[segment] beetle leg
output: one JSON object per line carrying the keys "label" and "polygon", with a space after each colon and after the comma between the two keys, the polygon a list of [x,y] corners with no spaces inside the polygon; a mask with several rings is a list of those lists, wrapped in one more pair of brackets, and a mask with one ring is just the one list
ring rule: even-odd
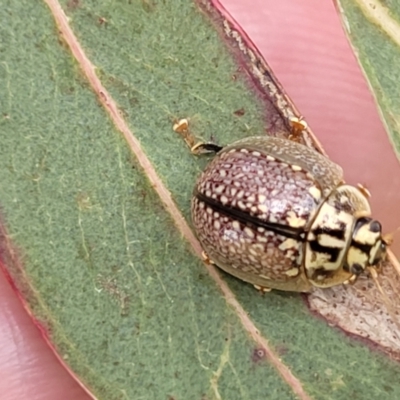
{"label": "beetle leg", "polygon": [[271,291],[272,289],[270,288],[257,285],[253,285],[255,289],[262,293],[263,294]]}
{"label": "beetle leg", "polygon": [[308,128],[308,124],[307,123],[303,118],[302,116],[298,117],[292,117],[290,120],[291,128],[291,132],[288,139],[297,142],[302,142],[303,137],[302,136],[303,131],[304,131]]}
{"label": "beetle leg", "polygon": [[192,154],[198,155],[212,153],[218,153],[223,147],[213,143],[209,143],[199,142],[195,136],[190,132],[189,127],[189,123],[188,119],[184,118],[174,123],[173,130],[181,135],[187,145],[190,149]]}
{"label": "beetle leg", "polygon": [[371,197],[371,194],[369,190],[363,185],[359,183],[357,184],[357,188],[363,195],[367,200]]}
{"label": "beetle leg", "polygon": [[223,147],[215,144],[213,143],[209,143],[199,142],[192,146],[190,150],[191,150],[192,154],[198,155],[202,154],[215,153],[215,154],[219,152]]}
{"label": "beetle leg", "polygon": [[358,276],[358,275],[353,274],[355,275],[353,275],[347,280],[342,283],[345,285],[354,285],[357,280]]}
{"label": "beetle leg", "polygon": [[209,257],[205,251],[202,251],[202,257],[204,262],[209,265],[215,265],[215,264]]}

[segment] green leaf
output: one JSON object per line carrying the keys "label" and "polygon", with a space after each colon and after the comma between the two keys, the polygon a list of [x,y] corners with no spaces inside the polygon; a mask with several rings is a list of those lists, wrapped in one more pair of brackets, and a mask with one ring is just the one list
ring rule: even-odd
{"label": "green leaf", "polygon": [[[392,399],[400,396],[399,365],[314,318],[299,295],[273,292],[263,297],[245,284],[223,274],[223,281],[208,272],[175,225],[179,218],[168,213],[168,193],[160,197],[158,184],[149,182],[151,167],[143,168],[116,124],[119,117],[132,131],[183,215],[188,218],[193,182],[207,160],[193,158],[172,127],[176,118],[189,118],[192,132],[207,139],[215,138],[221,145],[237,138],[263,132],[276,111],[267,104],[234,62],[240,55],[228,51],[228,38],[222,39],[219,18],[213,19],[189,0],[112,2],[106,1],[62,2],[76,37],[111,97],[97,89],[82,71],[85,62],[74,60],[62,27],[57,27],[47,5],[23,1],[10,1],[0,8],[0,28],[1,48],[0,81],[6,95],[1,98],[0,197],[3,219],[1,260],[58,353],[89,390],[100,399],[175,399],[293,399],[295,382],[284,368],[288,366],[308,395],[317,399],[368,398]],[[282,363],[266,358],[265,337]],[[110,116],[112,98],[116,101],[122,114]],[[224,285],[229,285],[240,305],[236,307]],[[290,386],[281,377],[289,375]],[[285,126],[283,117],[275,123]]]}
{"label": "green leaf", "polygon": [[398,158],[400,158],[400,98],[398,92],[398,87],[400,79],[400,72],[398,66],[400,62],[400,10],[397,2],[393,1],[386,2],[359,0],[337,0],[338,5],[344,21],[344,28],[377,102],[381,115]]}

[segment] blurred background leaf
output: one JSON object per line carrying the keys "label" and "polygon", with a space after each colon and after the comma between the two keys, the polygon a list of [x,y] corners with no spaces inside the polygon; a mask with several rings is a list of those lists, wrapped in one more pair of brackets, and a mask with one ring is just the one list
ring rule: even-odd
{"label": "blurred background leaf", "polygon": [[399,159],[400,157],[400,98],[399,93],[400,71],[398,67],[400,63],[400,4],[395,1],[388,1],[382,2],[375,0],[336,0],[337,5],[343,21],[343,25],[353,49],[373,93],[390,138]]}

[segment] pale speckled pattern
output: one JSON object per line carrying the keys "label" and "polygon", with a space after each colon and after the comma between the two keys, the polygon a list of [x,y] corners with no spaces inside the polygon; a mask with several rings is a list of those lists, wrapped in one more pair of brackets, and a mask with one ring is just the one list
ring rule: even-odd
{"label": "pale speckled pattern", "polygon": [[299,226],[303,226],[319,202],[315,200],[310,189],[320,191],[320,187],[305,170],[295,170],[289,165],[279,160],[267,156],[257,151],[249,151],[245,149],[232,149],[222,153],[214,159],[203,173],[196,188],[198,192],[209,198],[213,199],[225,206],[236,208],[257,217],[261,220],[284,225],[291,225],[290,222],[298,219]]}
{"label": "pale speckled pattern", "polygon": [[[212,199],[225,207],[231,207],[249,214],[259,220],[286,226],[301,232],[312,218],[322,200],[320,184],[299,163],[291,165],[274,158],[271,154],[263,151],[247,149],[242,140],[241,145],[229,146],[216,156],[203,173],[197,183],[195,190],[208,198]],[[247,273],[247,280],[252,282],[251,274],[275,281],[288,281],[299,274],[303,257],[303,242],[263,228],[241,222],[214,209],[194,196],[192,203],[192,218],[198,236],[208,256],[221,267],[232,273],[232,269]]]}
{"label": "pale speckled pattern", "polygon": [[253,136],[237,141],[226,147],[223,151],[228,151],[233,148],[244,147],[250,150],[255,150],[272,156],[285,161],[287,163],[300,166],[303,170],[308,171],[319,184],[325,192],[329,192],[337,186],[343,181],[343,173],[342,168],[324,156],[314,150],[307,147],[301,144],[285,139],[266,136]]}
{"label": "pale speckled pattern", "polygon": [[[263,276],[274,281],[285,281],[291,278],[285,272],[295,269],[294,275],[298,275],[299,261],[302,257],[302,247],[303,243],[261,228],[255,230],[231,218],[223,216],[216,212],[197,199],[193,197],[192,206],[193,222],[196,228],[199,239],[208,256],[213,262],[230,273],[230,269],[236,269],[248,274],[248,281],[252,282],[251,275]],[[280,250],[278,246],[287,246],[287,250]]]}

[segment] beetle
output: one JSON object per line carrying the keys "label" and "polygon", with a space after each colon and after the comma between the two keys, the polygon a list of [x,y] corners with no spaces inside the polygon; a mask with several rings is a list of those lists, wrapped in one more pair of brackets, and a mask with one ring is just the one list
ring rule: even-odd
{"label": "beetle", "polygon": [[376,271],[386,254],[387,242],[382,235],[381,224],[372,218],[366,191],[344,183],[342,169],[326,157],[312,149],[292,140],[268,136],[256,136],[237,141],[225,147],[211,146],[217,153],[196,182],[191,203],[192,221],[197,235],[209,259],[224,271],[259,288],[303,292],[309,292],[315,287],[326,288],[345,283],[354,283],[360,274]]}

